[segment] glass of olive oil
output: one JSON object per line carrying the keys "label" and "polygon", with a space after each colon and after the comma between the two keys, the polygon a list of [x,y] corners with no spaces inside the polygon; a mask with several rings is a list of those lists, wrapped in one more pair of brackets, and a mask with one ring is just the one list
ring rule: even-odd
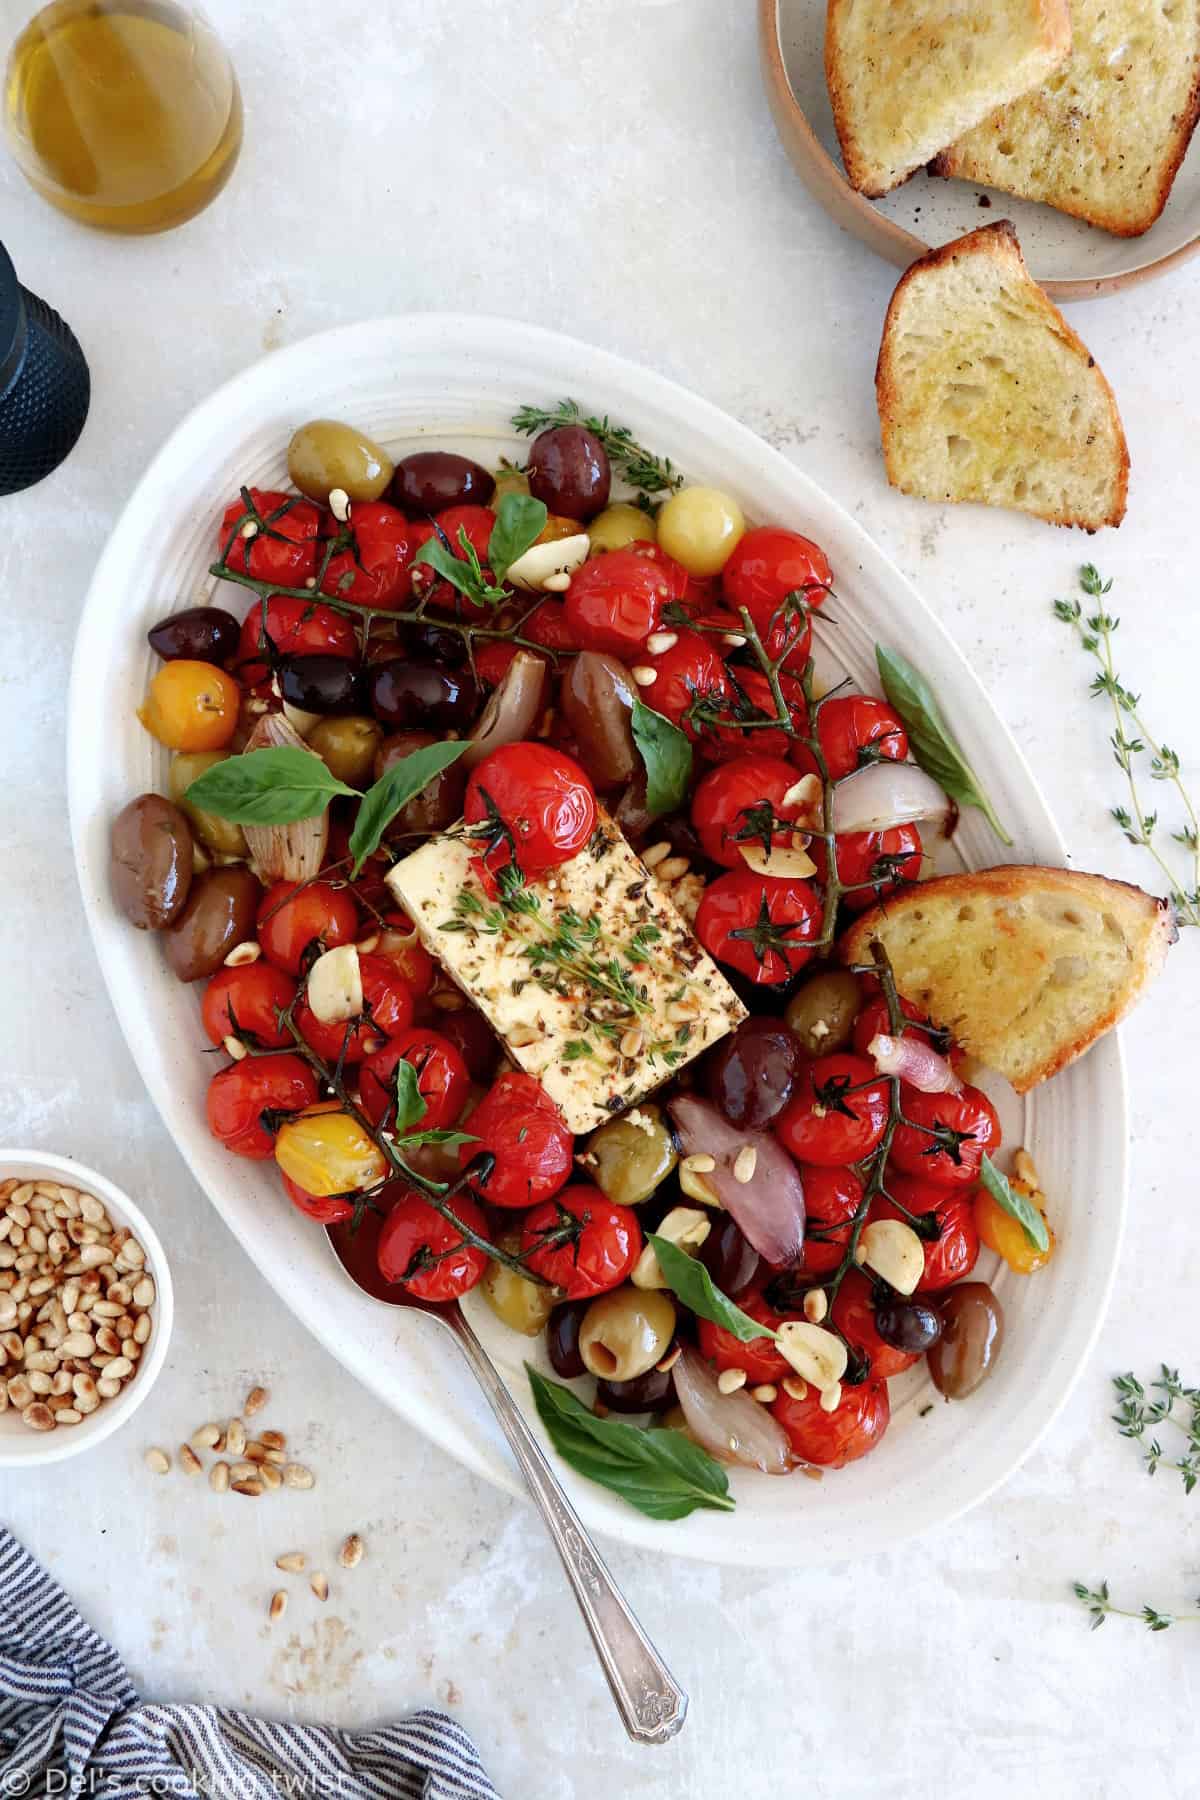
{"label": "glass of olive oil", "polygon": [[[242,106],[237,80],[225,49],[201,15],[170,0],[54,0],[29,18],[11,50],[4,79],[4,118],[7,135],[19,165],[34,188],[56,207],[84,224],[121,233],[150,233],[172,228],[197,214],[219,193],[232,172],[242,141]],[[9,8],[0,2],[0,19]]]}

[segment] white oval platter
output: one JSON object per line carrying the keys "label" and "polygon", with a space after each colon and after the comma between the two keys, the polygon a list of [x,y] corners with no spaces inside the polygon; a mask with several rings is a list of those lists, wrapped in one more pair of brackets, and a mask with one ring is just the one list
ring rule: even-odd
{"label": "white oval platter", "polygon": [[[625,425],[694,480],[718,483],[736,495],[752,518],[796,526],[825,545],[838,579],[837,626],[823,629],[824,653],[868,689],[874,685],[873,641],[899,646],[934,682],[957,734],[1016,841],[1006,856],[977,812],[965,815],[953,846],[960,863],[1065,862],[1065,850],[1035,781],[972,671],[912,588],[851,518],[785,458],[704,400],[619,358],[526,325],[451,315],[416,315],[345,327],[273,354],[218,391],[179,426],[143,476],[99,561],[78,631],[69,703],[69,779],[74,852],[98,961],[138,1069],[193,1174],[259,1269],[324,1346],[396,1412],[398,1461],[406,1427],[421,1431],[472,1470],[513,1494],[521,1491],[516,1471],[465,1366],[436,1323],[370,1300],[340,1271],[322,1233],[287,1204],[273,1167],[232,1158],[206,1132],[203,1093],[212,1067],[199,1021],[198,994],[169,975],[153,937],[130,929],[109,895],[108,836],[111,819],[132,795],[165,786],[167,756],[135,719],[153,664],[144,633],[162,613],[195,603],[209,591],[217,519],[239,484],[282,484],[289,435],[306,417],[346,417],[401,454],[419,445],[466,449],[484,461],[520,448],[507,421],[520,403],[552,403],[567,395]],[[969,1403],[942,1405],[923,1376],[893,1387],[893,1420],[886,1442],[869,1458],[820,1482],[733,1474],[738,1510],[659,1525],[558,1465],[588,1526],[629,1543],[729,1564],[800,1566],[865,1555],[944,1522],[982,1499],[1026,1457],[1062,1406],[1099,1330],[1119,1253],[1125,1202],[1126,1106],[1121,1048],[1112,1035],[1080,1063],[1022,1102],[1001,1093],[1007,1143],[1032,1147],[1051,1199],[1060,1252],[1036,1280],[996,1277],[1007,1313],[1007,1347],[994,1375]],[[522,1360],[542,1350],[500,1327],[480,1301],[471,1314],[522,1407],[534,1416]],[[243,612],[246,595],[226,585],[220,599]]]}

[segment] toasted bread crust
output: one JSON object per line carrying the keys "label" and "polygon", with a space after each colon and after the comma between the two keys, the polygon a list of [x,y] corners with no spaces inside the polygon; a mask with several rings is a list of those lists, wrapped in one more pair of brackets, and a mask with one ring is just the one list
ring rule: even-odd
{"label": "toasted bread crust", "polygon": [[875,376],[885,466],[889,483],[905,492],[905,484],[892,432],[901,413],[900,378],[895,363],[900,314],[913,286],[965,256],[984,256],[1001,264],[1028,285],[1049,329],[1086,365],[1104,394],[1118,449],[1118,466],[1114,475],[1112,502],[1106,516],[1084,520],[1059,509],[1037,509],[1035,515],[1062,527],[1080,526],[1091,532],[1102,526],[1119,527],[1126,514],[1131,461],[1114,391],[1084,343],[1033,279],[1024,260],[1015,228],[1009,220],[999,220],[938,248],[915,261],[901,277],[887,308]]}
{"label": "toasted bread crust", "polygon": [[1027,1077],[1010,1079],[1017,1093],[1024,1093],[1069,1065],[1125,1017],[1161,970],[1169,947],[1179,935],[1171,904],[1147,893],[1135,885],[1079,871],[1032,865],[998,865],[987,869],[934,878],[905,890],[861,915],[842,936],[837,951],[844,964],[871,963],[871,941],[905,910],[944,901],[956,905],[978,899],[1017,900],[1034,893],[1058,893],[1093,908],[1108,895],[1114,904],[1133,905],[1143,913],[1150,931],[1140,965],[1122,997],[1085,1032],[1064,1040]]}

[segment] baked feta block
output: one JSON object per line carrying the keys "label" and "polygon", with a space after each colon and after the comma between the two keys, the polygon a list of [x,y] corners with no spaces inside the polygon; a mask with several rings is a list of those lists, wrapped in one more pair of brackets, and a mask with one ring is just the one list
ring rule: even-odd
{"label": "baked feta block", "polygon": [[477,847],[453,833],[432,840],[390,870],[386,881],[430,953],[489,1021],[514,1063],[539,1079],[571,1130],[580,1135],[624,1112],[736,1026],[747,1014],[740,1000],[609,816],[600,809],[596,831],[583,852],[553,871],[510,888],[497,900],[490,899],[472,865]]}

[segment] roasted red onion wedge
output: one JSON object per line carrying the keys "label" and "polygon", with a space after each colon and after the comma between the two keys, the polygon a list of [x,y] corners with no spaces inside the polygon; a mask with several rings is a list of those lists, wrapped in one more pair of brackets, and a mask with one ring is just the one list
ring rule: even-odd
{"label": "roasted red onion wedge", "polygon": [[929,1094],[957,1094],[962,1091],[963,1083],[951,1066],[919,1033],[911,1032],[899,1038],[880,1033],[869,1042],[868,1051],[880,1075],[898,1076],[910,1086]]}
{"label": "roasted red onion wedge", "polygon": [[714,1105],[693,1095],[683,1094],[670,1101],[668,1109],[678,1131],[684,1155],[708,1154],[714,1158],[715,1167],[703,1176],[753,1247],[767,1261],[774,1264],[788,1263],[800,1255],[804,1234],[805,1210],[802,1180],[796,1165],[771,1134],[739,1130],[728,1123]]}
{"label": "roasted red onion wedge", "polygon": [[685,1348],[673,1368],[676,1393],[692,1436],[715,1458],[726,1463],[735,1463],[774,1475],[787,1475],[794,1463],[786,1433],[765,1406],[752,1399],[744,1390],[722,1395],[713,1371],[695,1348]]}
{"label": "roasted red onion wedge", "polygon": [[461,767],[471,768],[492,751],[529,738],[541,713],[546,667],[543,658],[519,648],[470,735],[469,744],[461,759]]}
{"label": "roasted red onion wedge", "polygon": [[926,821],[944,822],[954,814],[953,804],[936,782],[915,764],[884,760],[855,771],[835,786],[833,807],[833,828],[839,835],[886,830],[898,825]]}

